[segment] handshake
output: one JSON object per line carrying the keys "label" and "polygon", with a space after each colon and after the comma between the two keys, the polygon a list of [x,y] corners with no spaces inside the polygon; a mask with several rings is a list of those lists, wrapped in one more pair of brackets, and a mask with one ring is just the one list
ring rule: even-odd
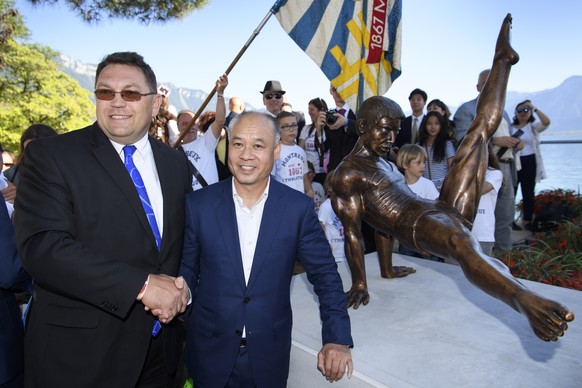
{"label": "handshake", "polygon": [[145,310],[151,312],[161,323],[166,324],[170,322],[177,314],[184,312],[190,299],[191,295],[187,284],[182,276],[175,278],[168,275],[160,274],[159,275],[149,274],[145,290],[139,299],[144,305]]}

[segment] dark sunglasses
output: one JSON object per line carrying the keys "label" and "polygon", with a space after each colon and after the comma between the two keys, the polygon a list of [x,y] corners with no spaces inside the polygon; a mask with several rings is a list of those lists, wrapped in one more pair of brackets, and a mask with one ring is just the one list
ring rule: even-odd
{"label": "dark sunglasses", "polygon": [[277,99],[278,100],[282,98],[282,94],[278,93],[273,93],[275,94],[265,94],[264,96],[267,100],[271,100],[273,97]]}
{"label": "dark sunglasses", "polygon": [[522,109],[517,109],[517,113],[526,113],[530,111],[530,109],[528,108],[524,108]]}
{"label": "dark sunglasses", "polygon": [[117,92],[107,89],[98,89],[94,91],[94,92],[97,99],[102,100],[109,101],[114,100],[115,94],[119,93],[124,101],[129,102],[135,102],[141,100],[141,96],[147,96],[157,94],[157,92],[141,93],[137,91],[133,91],[129,90]]}

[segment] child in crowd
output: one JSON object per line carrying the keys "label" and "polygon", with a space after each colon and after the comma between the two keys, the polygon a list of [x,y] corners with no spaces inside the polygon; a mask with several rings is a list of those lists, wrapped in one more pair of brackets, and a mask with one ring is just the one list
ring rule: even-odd
{"label": "child in crowd", "polygon": [[397,157],[397,165],[404,174],[407,185],[416,195],[422,198],[433,200],[438,198],[439,193],[433,182],[423,176],[425,170],[425,166],[427,158],[427,153],[423,148],[415,144],[405,144],[399,151]]}
{"label": "child in crowd", "polygon": [[[404,173],[406,182],[409,188],[419,197],[430,200],[434,200],[439,197],[439,193],[432,181],[423,177],[427,157],[427,153],[421,146],[414,144],[406,144],[401,147],[397,155],[397,167]],[[398,253],[410,256],[428,259],[438,261],[437,257],[431,256],[425,256],[418,252],[399,243]]]}
{"label": "child in crowd", "polygon": [[478,211],[473,223],[472,232],[479,242],[482,250],[486,255],[491,256],[495,241],[495,209],[499,191],[502,185],[503,177],[499,164],[490,144],[489,149],[488,167],[485,178],[485,182],[478,206]]}
{"label": "child in crowd", "polygon": [[310,183],[313,194],[313,199],[314,203],[315,211],[318,212],[321,204],[325,201],[326,197],[324,187],[321,183],[314,181],[316,174],[314,165],[309,161],[307,162],[308,170],[308,179]]}
{"label": "child in crowd", "polygon": [[276,118],[281,134],[281,147],[279,159],[275,161],[271,175],[273,175],[277,181],[282,183],[313,198],[313,191],[309,180],[306,162],[307,160],[305,151],[299,146],[295,142],[298,126],[295,115],[291,112],[281,111]]}
{"label": "child in crowd", "polygon": [[426,115],[421,124],[419,131],[417,143],[425,149],[427,153],[427,168],[424,172],[424,177],[432,180],[439,191],[449,170],[455,151],[454,145],[449,139],[447,131],[447,124],[445,119],[438,111],[429,111]]}
{"label": "child in crowd", "polygon": [[438,99],[434,99],[427,104],[427,112],[434,111],[438,112],[445,118],[445,122],[447,125],[447,129],[448,137],[453,143],[455,150],[458,148],[459,144],[455,137],[456,126],[453,120],[450,119],[451,113],[447,105],[442,101]]}
{"label": "child in crowd", "polygon": [[336,263],[345,262],[346,258],[344,244],[344,230],[341,222],[333,210],[330,197],[331,197],[331,185],[330,183],[332,174],[328,174],[325,181],[324,187],[327,199],[321,204],[319,211],[319,220],[324,230],[326,237],[330,244],[333,255],[335,259]]}

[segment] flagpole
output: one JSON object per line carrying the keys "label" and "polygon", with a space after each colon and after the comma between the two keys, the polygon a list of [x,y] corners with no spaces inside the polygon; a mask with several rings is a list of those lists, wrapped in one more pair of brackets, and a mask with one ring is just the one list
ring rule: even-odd
{"label": "flagpole", "polygon": [[[224,73],[228,75],[248,48],[253,41],[260,32],[271,16],[276,12],[276,8],[279,2],[278,0],[253,32],[252,34],[233,60]],[[211,100],[216,92],[216,84],[210,93],[197,111],[189,124],[180,134],[173,147],[176,148],[180,145],[182,140],[192,127],[205,108]]]}

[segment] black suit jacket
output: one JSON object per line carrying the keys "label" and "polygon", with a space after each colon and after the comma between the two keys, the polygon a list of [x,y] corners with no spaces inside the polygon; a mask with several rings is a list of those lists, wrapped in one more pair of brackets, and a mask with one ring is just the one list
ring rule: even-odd
{"label": "black suit jacket", "polygon": [[[34,298],[25,335],[25,377],[27,386],[52,387],[130,387],[135,385],[148,351],[154,319],[136,299],[149,273],[178,274],[183,243],[184,197],[191,188],[191,174],[184,154],[149,137],[164,199],[164,214],[161,251],[157,250],[156,243],[134,185],[120,157],[109,140],[96,123],[89,127],[55,137],[35,140],[26,147],[15,211],[16,235],[25,269],[35,278]],[[167,367],[170,371],[175,370],[179,353],[175,342],[176,328],[170,325],[162,330]]]}
{"label": "black suit jacket", "polygon": [[326,126],[326,136],[330,153],[330,157],[328,165],[328,171],[335,169],[347,154],[349,154],[355,145],[359,137],[357,130],[356,114],[350,109],[347,115],[348,125],[344,128],[340,128],[336,130],[331,130]]}
{"label": "black suit jacket", "polygon": [[[412,137],[412,116],[407,116],[401,123],[400,131],[398,133],[395,140],[394,146],[399,148],[403,145],[412,143],[411,135]],[[420,129],[420,122],[418,125]]]}
{"label": "black suit jacket", "polygon": [[30,279],[22,268],[20,258],[17,253],[13,227],[4,201],[0,198],[0,387],[23,372],[23,329],[20,310],[13,292],[19,292],[27,289]]}

